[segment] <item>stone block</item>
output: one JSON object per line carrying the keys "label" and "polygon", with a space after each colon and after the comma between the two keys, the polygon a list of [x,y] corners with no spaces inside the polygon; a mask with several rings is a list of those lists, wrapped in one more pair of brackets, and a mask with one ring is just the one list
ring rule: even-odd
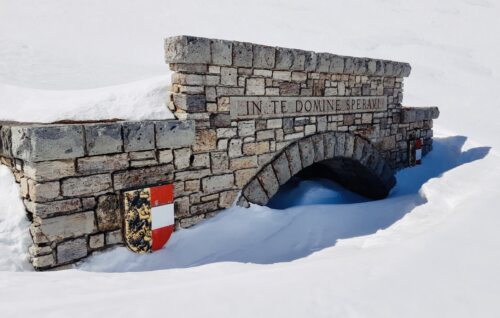
{"label": "stone block", "polygon": [[123,124],[124,148],[126,152],[134,151],[149,150],[155,148],[154,123],[152,122],[142,121],[144,122],[127,122]]}
{"label": "stone block", "polygon": [[38,220],[37,223],[32,224],[31,231],[33,236],[33,240],[35,244],[57,241],[72,237],[76,237],[94,232],[96,230],[94,212],[91,211],[84,212]]}
{"label": "stone block", "polygon": [[286,183],[291,177],[291,175],[288,160],[285,153],[282,153],[281,155],[276,158],[272,164],[273,167],[276,174],[277,179],[280,185],[282,185]]}
{"label": "stone block", "polygon": [[11,139],[11,126],[9,125],[4,125],[0,126],[0,156],[11,157],[12,157],[11,148],[12,148]]}
{"label": "stone block", "polygon": [[128,156],[125,152],[120,154],[112,155],[107,155],[88,157],[79,158],[77,162],[78,164],[78,172],[84,174],[92,174],[127,169],[129,165],[129,161]]}
{"label": "stone block", "polygon": [[264,167],[257,177],[259,179],[260,183],[266,192],[267,196],[270,198],[278,191],[279,187],[279,183],[277,178],[271,165],[266,165],[268,166]]}
{"label": "stone block", "polygon": [[104,245],[104,234],[102,233],[98,233],[100,234],[93,235],[89,237],[89,246],[91,249],[95,249],[102,248]]}
{"label": "stone block", "polygon": [[335,153],[335,157],[344,157],[345,155],[345,134],[341,134],[343,133],[336,135]]}
{"label": "stone block", "polygon": [[25,126],[15,126],[11,127],[12,153],[14,157],[27,161],[34,162],[72,158],[84,156],[84,144],[83,127],[80,125],[29,125]]}
{"label": "stone block", "polygon": [[210,158],[209,153],[203,153],[201,154],[197,154],[193,155],[193,159],[192,166],[196,168],[201,168],[199,167],[208,168],[210,167]]}
{"label": "stone block", "polygon": [[238,135],[241,137],[249,136],[253,136],[255,133],[255,121],[253,120],[250,120],[246,121],[239,121],[238,124]]}
{"label": "stone block", "polygon": [[187,147],[192,145],[194,141],[195,137],[195,122],[192,120],[166,120],[164,121],[155,121],[156,144],[157,148],[172,148]]}
{"label": "stone block", "polygon": [[229,164],[228,153],[224,151],[225,152],[213,152],[210,154],[211,160],[212,173],[217,173],[226,172],[229,168]]}
{"label": "stone block", "polygon": [[249,202],[261,205],[266,205],[269,199],[265,191],[260,184],[258,180],[259,179],[253,179],[243,191],[243,193],[245,197]]}
{"label": "stone block", "polygon": [[176,169],[184,169],[189,167],[190,165],[191,149],[189,148],[181,148],[183,149],[178,149],[174,150],[174,165]]}
{"label": "stone block", "polygon": [[353,156],[354,150],[355,137],[352,135],[346,135],[345,140],[345,151],[344,156],[348,158],[350,158]]}
{"label": "stone block", "polygon": [[314,162],[315,153],[314,152],[314,148],[311,139],[307,139],[299,141],[299,147],[301,156],[302,164],[304,168],[309,166],[313,164]]}
{"label": "stone block", "polygon": [[274,71],[273,74],[273,79],[278,80],[286,81],[290,81],[291,79],[291,72],[289,71]]}
{"label": "stone block", "polygon": [[228,41],[220,40],[210,40],[211,48],[212,64],[219,65],[232,65],[232,42]]}
{"label": "stone block", "polygon": [[243,143],[243,154],[248,155],[262,154],[270,151],[269,142],[267,141],[261,141],[257,142]]}
{"label": "stone block", "polygon": [[314,151],[314,162],[319,162],[325,159],[324,146],[324,140],[322,135],[314,135],[310,137],[312,138],[311,139]]}
{"label": "stone block", "polygon": [[85,136],[87,153],[92,156],[97,155],[121,152],[123,147],[123,143],[120,123],[112,123],[108,124],[88,124],[84,125],[85,131]]}
{"label": "stone block", "polygon": [[113,245],[118,244],[123,242],[122,234],[121,230],[114,230],[116,231],[108,232],[106,234],[106,245]]}
{"label": "stone block", "polygon": [[193,151],[196,152],[200,152],[209,151],[217,149],[217,134],[215,129],[205,129],[201,130],[197,130],[195,135],[195,139],[193,147]]}
{"label": "stone block", "polygon": [[217,200],[211,201],[204,203],[193,205],[190,208],[190,213],[191,215],[204,214],[206,213],[215,211],[219,209],[218,204],[218,197]]}
{"label": "stone block", "polygon": [[321,72],[326,73],[330,72],[330,64],[332,59],[332,55],[328,53],[317,53],[318,58],[318,62],[316,70],[317,72]]}
{"label": "stone block", "polygon": [[275,137],[274,130],[270,129],[271,130],[265,130],[257,131],[257,135],[256,139],[257,141],[266,140],[274,140]]}
{"label": "stone block", "polygon": [[170,70],[177,72],[190,73],[207,73],[208,69],[207,64],[181,64],[171,63],[169,64]]}
{"label": "stone block", "polygon": [[286,156],[288,159],[290,170],[292,176],[296,174],[302,170],[302,162],[299,148],[298,144],[293,144],[286,149]]}
{"label": "stone block", "polygon": [[161,183],[166,183],[172,181],[173,173],[174,168],[172,164],[165,164],[167,165],[162,165],[119,172],[113,174],[113,184],[115,190],[120,190],[138,187],[142,187],[151,185],[155,185]]}
{"label": "stone block", "polygon": [[259,45],[254,45],[253,48],[253,68],[273,69],[275,65],[275,49],[274,47]]}
{"label": "stone block", "polygon": [[250,78],[246,80],[246,94],[249,95],[265,95],[265,79],[263,78]]}
{"label": "stone block", "polygon": [[305,66],[306,52],[301,50],[282,48],[276,48],[276,64],[275,68],[281,70],[304,70]]}
{"label": "stone block", "polygon": [[82,207],[80,199],[74,198],[70,199],[60,200],[41,203],[25,200],[24,203],[27,210],[32,213],[36,217],[44,218],[61,214],[65,213],[69,213],[78,211],[82,209]]}
{"label": "stone block", "polygon": [[210,41],[209,39],[190,36],[175,36],[165,39],[165,61],[168,63],[184,63],[207,64],[211,63]]}
{"label": "stone block", "polygon": [[228,153],[230,158],[232,158],[242,156],[242,140],[240,139],[232,139],[229,141],[228,148]]}
{"label": "stone block", "polygon": [[216,128],[223,127],[230,127],[231,125],[231,116],[228,114],[222,113],[218,113],[216,114],[211,114],[210,117],[210,125],[213,127],[218,127]]}
{"label": "stone block", "polygon": [[315,71],[317,66],[317,54],[314,52],[307,51],[309,52],[304,52],[305,58],[304,66],[304,70],[307,72]]}
{"label": "stone block", "polygon": [[62,181],[61,187],[63,196],[67,196],[71,197],[76,196],[84,196],[95,195],[104,192],[111,191],[113,190],[112,185],[111,175],[107,174],[97,174],[99,175],[94,175],[82,177],[75,177],[66,179]]}
{"label": "stone block", "polygon": [[179,222],[179,227],[184,228],[188,228],[193,226],[202,221],[205,217],[205,215],[204,214],[200,214],[195,216],[181,219]]}
{"label": "stone block", "polygon": [[336,73],[341,74],[344,72],[344,59],[342,56],[332,55],[331,57],[330,70],[328,70],[332,73]]}
{"label": "stone block", "polygon": [[299,96],[300,94],[300,83],[289,82],[279,83],[279,91],[281,96]]}
{"label": "stone block", "polygon": [[235,181],[237,188],[241,188],[247,184],[255,175],[256,170],[255,168],[252,168],[248,169],[244,169],[235,171]]}
{"label": "stone block", "polygon": [[201,169],[199,170],[185,171],[179,172],[175,172],[175,180],[178,181],[200,179],[207,176],[211,174],[211,173],[210,169]]}
{"label": "stone block", "polygon": [[204,112],[206,104],[206,99],[205,95],[198,95],[176,94],[172,94],[173,98],[173,102],[176,107],[185,111],[188,113],[193,113]]}
{"label": "stone block", "polygon": [[231,172],[231,174],[226,174],[214,176],[206,177],[202,179],[202,188],[205,193],[210,193],[217,192],[222,190],[226,190],[230,189],[234,187],[234,176]]}
{"label": "stone block", "polygon": [[56,199],[60,196],[60,186],[59,181],[50,182],[42,183],[38,183],[30,178],[27,182],[29,196],[31,201],[38,202],[44,202]]}
{"label": "stone block", "polygon": [[252,67],[253,55],[253,48],[251,43],[239,42],[233,42],[233,64],[234,66],[245,67]]}
{"label": "stone block", "polygon": [[51,254],[47,255],[46,255],[35,257],[34,256],[31,260],[33,267],[37,269],[51,267],[55,265],[55,260],[53,255]]}
{"label": "stone block", "polygon": [[233,190],[229,191],[225,191],[220,193],[219,202],[219,206],[222,208],[228,208],[232,206],[236,199],[238,195],[238,191],[236,190]]}
{"label": "stone block", "polygon": [[158,155],[159,163],[163,163],[163,164],[167,163],[171,163],[173,160],[173,151],[169,149],[170,150],[163,150],[158,152]]}
{"label": "stone block", "polygon": [[223,85],[233,86],[237,86],[238,82],[237,77],[238,79],[238,76],[237,69],[232,67],[221,67],[221,80],[220,84]]}
{"label": "stone block", "polygon": [[230,169],[232,170],[236,170],[250,168],[254,168],[258,167],[257,158],[257,156],[253,155],[255,156],[250,156],[235,158],[230,160]]}
{"label": "stone block", "polygon": [[68,263],[66,262],[77,260],[84,257],[88,255],[86,238],[83,237],[61,243],[57,247],[57,263],[59,264]]}
{"label": "stone block", "polygon": [[96,214],[97,220],[97,224],[99,231],[107,231],[116,229],[121,227],[121,222],[122,222],[119,203],[117,195],[103,195],[98,198],[97,203]]}

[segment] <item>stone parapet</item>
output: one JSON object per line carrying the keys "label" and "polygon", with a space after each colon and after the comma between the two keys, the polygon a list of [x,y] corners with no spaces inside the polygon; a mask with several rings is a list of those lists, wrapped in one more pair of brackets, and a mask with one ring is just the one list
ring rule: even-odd
{"label": "stone parapet", "polygon": [[165,59],[166,63],[183,64],[191,64],[196,66],[187,68],[177,67],[179,71],[196,70],[200,73],[204,71],[207,65],[242,67],[264,69],[342,74],[375,76],[408,77],[411,71],[411,66],[407,63],[377,59],[337,55],[328,53],[320,53],[295,49],[268,46],[244,42],[223,40],[189,36],[176,36],[165,39]]}

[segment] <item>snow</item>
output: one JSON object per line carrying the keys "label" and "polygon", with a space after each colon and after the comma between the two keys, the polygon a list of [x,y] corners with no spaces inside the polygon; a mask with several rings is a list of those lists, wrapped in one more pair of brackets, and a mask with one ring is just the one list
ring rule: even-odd
{"label": "snow", "polygon": [[165,109],[169,72],[163,61],[162,37],[183,34],[230,39],[350,55],[386,58],[410,62],[414,70],[405,83],[405,105],[439,105],[442,117],[435,121],[435,148],[421,166],[397,173],[398,184],[387,199],[368,202],[326,181],[299,181],[297,187],[282,192],[272,207],[231,208],[193,228],[175,232],[166,248],[154,254],[138,256],[120,247],[91,257],[72,270],[39,273],[31,272],[23,251],[30,240],[16,183],[7,168],[0,166],[0,306],[3,317],[24,317],[35,314],[41,317],[117,317],[166,313],[186,317],[433,317],[498,317],[500,313],[500,248],[498,201],[500,193],[500,124],[500,103],[495,97],[500,75],[500,42],[496,34],[500,9],[498,2],[485,0],[437,1],[364,0],[352,1],[170,1],[106,1],[90,0],[85,2],[0,0],[0,119],[48,122],[64,119],[122,119],[167,118],[172,115]]}

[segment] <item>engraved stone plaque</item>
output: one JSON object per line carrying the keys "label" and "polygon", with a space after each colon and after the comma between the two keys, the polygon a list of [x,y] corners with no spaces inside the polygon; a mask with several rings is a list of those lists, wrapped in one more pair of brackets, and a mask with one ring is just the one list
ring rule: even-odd
{"label": "engraved stone plaque", "polygon": [[321,115],[329,115],[355,113],[374,112],[387,111],[387,96],[381,96],[343,97],[300,97],[258,96],[254,97],[246,96],[238,96],[236,97],[230,97],[230,110],[232,119],[273,118],[279,117]]}

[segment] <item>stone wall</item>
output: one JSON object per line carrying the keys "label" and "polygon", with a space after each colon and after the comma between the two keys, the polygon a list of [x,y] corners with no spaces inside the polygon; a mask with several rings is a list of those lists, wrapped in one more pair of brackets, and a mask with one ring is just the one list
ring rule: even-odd
{"label": "stone wall", "polygon": [[172,71],[172,91],[168,105],[178,120],[50,124],[0,123],[0,161],[12,168],[20,187],[27,213],[32,223],[30,230],[33,240],[30,253],[33,266],[38,269],[46,269],[72,263],[85,257],[94,251],[122,243],[123,215],[120,197],[123,191],[168,183],[174,183],[175,228],[189,227],[233,204],[242,192],[238,204],[248,206],[249,202],[264,204],[290,177],[316,165],[335,174],[347,186],[359,192],[377,197],[384,197],[394,184],[394,171],[408,166],[409,143],[416,138],[423,138],[423,155],[432,149],[432,120],[440,114],[436,107],[416,108],[402,107],[403,79],[411,74],[409,64],[390,61],[342,56],[239,42],[182,36],[165,39],[166,60]]}

